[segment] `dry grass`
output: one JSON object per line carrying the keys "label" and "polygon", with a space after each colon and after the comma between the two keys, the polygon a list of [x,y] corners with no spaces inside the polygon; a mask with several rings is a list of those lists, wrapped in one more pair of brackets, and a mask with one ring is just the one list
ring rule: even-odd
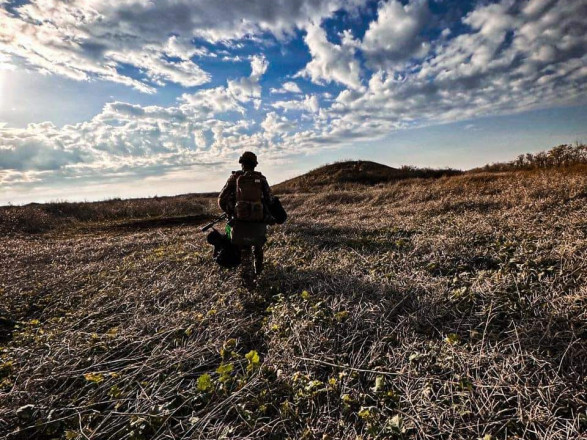
{"label": "dry grass", "polygon": [[10,439],[190,439],[194,438],[307,439],[478,439],[577,439],[586,431],[587,311],[587,175],[551,172],[465,175],[437,180],[410,180],[362,190],[284,195],[291,222],[272,231],[266,252],[268,265],[258,290],[251,294],[237,288],[233,273],[213,266],[205,239],[194,227],[182,226],[140,229],[99,229],[3,238],[1,247],[0,295],[6,316],[0,365],[0,434]]}
{"label": "dry grass", "polygon": [[23,206],[6,206],[0,207],[0,233],[39,233],[54,230],[65,230],[88,224],[122,221],[126,222],[136,219],[147,219],[202,216],[208,215],[211,209],[216,206],[216,194],[188,194],[179,196],[121,200],[113,199],[100,202],[56,202],[44,204],[30,204]]}
{"label": "dry grass", "polygon": [[558,168],[559,170],[567,168],[574,172],[587,172],[587,145],[577,142],[574,145],[570,144],[562,144],[548,150],[534,154],[530,153],[519,155],[515,160],[507,162],[489,164],[471,171],[475,172],[479,171],[484,172],[491,171],[495,172],[523,170],[533,170],[553,168]]}
{"label": "dry grass", "polygon": [[424,178],[428,179],[459,175],[464,172],[450,168],[442,169],[420,168],[410,166],[403,166],[399,168],[395,168],[369,161],[356,161],[348,160],[325,165],[310,171],[300,176],[282,182],[272,187],[275,192],[293,194],[301,192],[323,192],[329,189],[344,190],[348,191],[359,188],[364,189],[365,185],[371,186],[379,184],[385,184],[402,180],[418,178]]}

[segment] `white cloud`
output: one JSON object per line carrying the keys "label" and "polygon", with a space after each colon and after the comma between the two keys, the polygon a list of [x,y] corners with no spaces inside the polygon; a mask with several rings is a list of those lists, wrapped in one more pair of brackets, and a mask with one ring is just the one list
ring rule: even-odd
{"label": "white cloud", "polygon": [[238,102],[247,102],[254,98],[259,98],[261,95],[261,86],[258,84],[261,77],[267,70],[269,64],[263,56],[254,56],[251,61],[251,73],[249,77],[244,77],[237,80],[229,80],[227,89]]}
{"label": "white cloud", "polygon": [[[393,0],[379,5],[379,14],[360,42],[344,31],[339,45],[328,41],[324,28],[316,24],[302,24],[307,30],[305,37],[312,59],[299,75],[321,84],[336,83],[347,87],[333,99],[326,91],[303,95],[297,82],[287,81],[272,93],[290,93],[273,102],[263,94],[261,77],[268,71],[268,61],[262,56],[251,57],[251,73],[222,85],[183,94],[172,106],[142,106],[120,102],[109,103],[92,120],[59,128],[50,123],[32,124],[25,128],[0,127],[0,182],[12,185],[28,182],[42,183],[61,178],[74,179],[106,173],[160,173],[173,168],[233,160],[244,149],[254,149],[267,157],[310,152],[377,137],[402,128],[546,107],[586,103],[587,70],[585,4],[570,0],[546,1],[534,0],[523,5],[507,1],[478,5],[457,25],[426,49],[426,57],[421,61],[422,16],[430,13],[423,2],[413,1],[403,6]],[[7,21],[10,31],[0,30],[0,51],[26,58],[28,63],[44,70],[86,80],[94,75],[148,89],[154,84],[170,81],[187,84],[203,75],[191,59],[213,55],[193,45],[193,20],[201,20],[189,13],[179,14],[181,1],[175,2],[161,22],[178,19],[169,30],[190,29],[191,34],[177,31],[178,37],[163,36],[145,18],[160,6],[128,0],[112,3],[113,12],[107,12],[102,21],[119,15],[121,22],[112,26],[112,32],[130,41],[113,46],[113,42],[96,31],[102,5],[89,0],[84,5],[98,8],[72,20],[69,39],[50,22]],[[266,19],[250,23],[231,21],[232,11],[223,23],[202,25],[199,35],[234,36],[246,30],[273,29],[277,34],[286,33],[308,18],[306,11],[279,25],[282,11],[270,10]],[[144,70],[149,80],[144,83],[118,73],[117,64],[124,61]],[[78,3],[43,1],[42,6],[60,11]],[[360,72],[359,55],[377,70]],[[28,50],[41,42],[37,52]],[[174,64],[164,56],[180,59]],[[306,6],[323,11],[322,6]]]}
{"label": "white cloud", "polygon": [[276,101],[271,105],[275,108],[280,108],[284,110],[299,110],[316,113],[320,110],[320,106],[319,101],[316,95],[305,95],[304,100],[296,100]]}
{"label": "white cloud", "polygon": [[344,45],[338,45],[330,42],[327,38],[326,33],[319,25],[311,24],[306,29],[306,35],[304,39],[309,49],[312,59],[298,75],[304,77],[308,77],[314,82],[320,84],[327,82],[336,82],[347,86],[353,89],[358,89],[362,87],[360,76],[361,72],[360,66],[354,55],[354,48]]}
{"label": "white cloud", "polygon": [[268,67],[268,62],[263,56],[254,56],[251,60],[251,73],[249,77],[244,77],[237,80],[229,80],[226,87],[222,86],[214,88],[199,90],[192,94],[183,94],[179,100],[198,114],[192,116],[201,119],[209,118],[216,114],[228,112],[232,111],[244,114],[245,110],[244,104],[252,101],[257,108],[260,105],[261,87],[259,83],[260,78],[266,71]]}
{"label": "white cloud", "polygon": [[207,144],[207,140],[205,136],[204,130],[196,130],[194,133],[194,142],[198,149],[202,149],[206,148]]}
{"label": "white cloud", "polygon": [[284,116],[280,116],[274,112],[269,112],[266,116],[264,120],[261,124],[261,126],[265,132],[268,138],[272,138],[275,134],[284,134],[295,129],[296,125],[291,121],[290,121]]}
{"label": "white cloud", "polygon": [[342,8],[350,10],[362,2],[354,0],[325,0],[321,1],[309,0],[256,0],[244,2],[236,2],[232,0],[217,0],[212,2],[207,0],[161,0],[156,2],[133,0],[122,1],[116,0],[92,0],[91,4],[101,11],[109,11],[107,15],[114,22],[120,22],[126,26],[132,26],[142,34],[160,36],[172,33],[197,36],[213,42],[229,40],[237,40],[249,35],[260,35],[267,32],[282,38],[312,20],[320,20],[331,15],[335,11]]}
{"label": "white cloud", "polygon": [[[233,156],[237,147],[245,149],[267,143],[259,133],[250,134],[252,122],[246,117],[232,121],[223,120],[218,117],[227,112],[238,112],[244,115],[247,104],[255,102],[261,91],[258,82],[267,69],[269,63],[262,57],[252,57],[250,76],[228,82],[227,86],[204,89],[180,97],[175,107],[143,106],[121,102],[113,102],[106,104],[101,112],[89,121],[59,128],[49,122],[38,124],[30,124],[25,128],[10,128],[0,125],[0,170],[4,170],[0,177],[1,181],[15,180],[15,172],[31,177],[49,171],[59,175],[81,176],[101,172],[121,172],[126,169],[138,172],[145,167],[163,169],[209,162],[217,162]],[[274,128],[284,127],[283,118],[277,118]],[[212,140],[211,144],[207,139],[208,135]]]}
{"label": "white cloud", "polygon": [[172,82],[187,87],[192,87],[201,85],[210,81],[211,76],[190,60],[182,60],[178,62],[173,62],[167,61],[163,58],[163,54],[156,49],[149,50],[145,48],[142,52],[136,51],[112,54],[108,57],[120,65],[129,64],[145,71],[147,76],[152,83],[162,86],[167,82]]}
{"label": "white cloud", "polygon": [[197,113],[206,118],[209,114],[222,113],[232,111],[244,113],[245,109],[238,102],[230,91],[225,87],[220,86],[215,88],[200,90],[192,94],[183,94],[180,99],[188,106],[199,112]]}
{"label": "white cloud", "polygon": [[[356,0],[289,0],[285,2],[270,0],[257,0],[249,2],[190,0],[163,0],[155,2],[139,0],[33,0],[16,8],[15,13],[9,11],[4,3],[0,3],[0,54],[16,56],[28,67],[78,80],[98,78],[131,86],[143,92],[153,93],[156,85],[172,82],[188,87],[207,83],[211,77],[190,59],[195,56],[214,56],[205,49],[195,47],[191,42],[194,36],[214,42],[233,40],[266,32],[281,38],[304,26],[310,20],[329,16],[340,7],[353,8]],[[122,69],[127,63],[145,72],[146,78],[141,80],[124,73]],[[179,63],[165,59],[164,55],[179,58]]]}
{"label": "white cloud", "polygon": [[529,0],[523,8],[523,13],[531,17],[534,17],[541,13],[547,6],[551,6],[556,0]]}
{"label": "white cloud", "polygon": [[394,68],[398,62],[406,60],[412,57],[421,57],[426,55],[430,45],[420,34],[425,26],[430,14],[427,0],[413,0],[404,5],[397,0],[379,3],[377,20],[371,22],[360,45],[371,67],[378,69]]}
{"label": "white cloud", "polygon": [[251,71],[250,78],[257,83],[261,76],[266,72],[269,65],[267,61],[264,56],[253,56],[251,62]]}
{"label": "white cloud", "polygon": [[301,94],[302,92],[298,84],[292,81],[288,81],[288,82],[283,83],[281,88],[272,88],[270,91],[271,93],[280,94],[288,93]]}
{"label": "white cloud", "polygon": [[560,0],[555,3],[544,3],[534,15],[522,12],[509,1],[479,6],[464,18],[463,22],[471,27],[470,31],[438,44],[431,55],[413,72],[395,72],[392,68],[377,72],[371,77],[367,91],[344,90],[326,112],[331,130],[322,132],[329,139],[337,139],[336,131],[348,129],[350,134],[359,136],[368,128],[374,137],[404,126],[456,121],[488,115],[515,112],[558,105],[571,105],[585,102],[585,84],[587,80],[587,56],[582,48],[587,44],[586,27],[578,18],[584,15],[585,7],[571,0]]}
{"label": "white cloud", "polygon": [[[44,73],[53,73],[77,80],[87,80],[93,76],[131,86],[148,93],[154,92],[153,87],[117,72],[115,62],[105,59],[104,55],[108,47],[104,42],[91,40],[87,30],[75,23],[77,9],[65,3],[45,1],[41,3],[29,3],[19,8],[20,15],[14,15],[0,7],[0,52],[22,59],[27,65],[35,68]],[[83,15],[85,21],[98,19],[100,14],[90,11]]]}
{"label": "white cloud", "polygon": [[173,35],[168,39],[164,50],[166,55],[173,57],[179,58],[182,60],[188,60],[194,56],[201,57],[216,57],[217,55],[210,52],[206,47],[196,47],[192,42],[187,39]]}

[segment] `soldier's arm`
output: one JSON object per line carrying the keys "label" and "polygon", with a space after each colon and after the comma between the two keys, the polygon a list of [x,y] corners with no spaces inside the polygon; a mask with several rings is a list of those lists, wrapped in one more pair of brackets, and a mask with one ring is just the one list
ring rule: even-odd
{"label": "soldier's arm", "polygon": [[266,178],[264,176],[263,179],[263,196],[265,201],[269,202],[272,200],[273,196],[272,192]]}
{"label": "soldier's arm", "polygon": [[271,205],[273,197],[272,192],[270,188],[266,178],[262,175],[262,190],[263,198],[264,220],[265,223],[271,225],[275,224],[275,220],[271,214],[269,207]]}
{"label": "soldier's arm", "polygon": [[234,174],[229,177],[229,178],[225,185],[222,189],[219,195],[218,200],[218,204],[220,208],[226,213],[233,216],[234,210],[234,202],[236,186],[236,178]]}

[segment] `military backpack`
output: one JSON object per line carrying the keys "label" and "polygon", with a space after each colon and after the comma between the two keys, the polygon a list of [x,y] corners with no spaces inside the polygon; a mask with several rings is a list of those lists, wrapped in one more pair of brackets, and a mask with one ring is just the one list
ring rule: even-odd
{"label": "military backpack", "polygon": [[252,171],[247,171],[237,177],[236,184],[236,194],[235,217],[239,220],[249,222],[262,222],[264,218],[263,197],[263,176],[259,173]]}

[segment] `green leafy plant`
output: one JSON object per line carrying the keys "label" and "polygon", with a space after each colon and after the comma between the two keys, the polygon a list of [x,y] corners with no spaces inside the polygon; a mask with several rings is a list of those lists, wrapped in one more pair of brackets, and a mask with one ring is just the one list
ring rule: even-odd
{"label": "green leafy plant", "polygon": [[211,377],[210,374],[204,373],[206,374],[201,375],[197,380],[197,390],[201,392],[208,393],[214,390],[214,385]]}

